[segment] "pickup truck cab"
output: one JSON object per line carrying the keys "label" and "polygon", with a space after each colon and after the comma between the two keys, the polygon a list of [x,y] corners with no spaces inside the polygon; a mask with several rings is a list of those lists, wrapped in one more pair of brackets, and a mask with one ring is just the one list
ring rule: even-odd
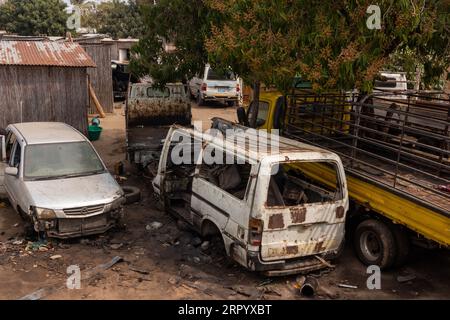
{"label": "pickup truck cab", "polygon": [[[162,152],[157,175],[153,181],[154,189],[166,211],[183,220],[204,237],[218,235],[222,238],[227,254],[244,267],[273,276],[302,273],[327,267],[326,260],[336,257],[343,245],[345,220],[349,202],[344,169],[339,156],[325,150],[273,135],[269,135],[267,144],[261,139],[260,149],[257,144],[245,143],[249,133],[246,129],[221,119],[220,130],[213,134],[204,133],[191,129],[174,126],[169,132]],[[310,168],[318,165],[327,166],[330,181],[334,180],[334,185],[323,183],[325,177],[312,174]],[[226,137],[219,134],[225,127]],[[217,161],[210,161],[208,154],[213,156]],[[179,156],[188,161],[180,161]]]}
{"label": "pickup truck cab", "polygon": [[189,87],[191,96],[197,100],[197,105],[202,106],[205,102],[212,101],[217,101],[226,103],[229,106],[233,106],[240,101],[241,87],[240,82],[236,75],[231,71],[223,73],[213,70],[208,63],[205,67],[204,71],[189,81]]}
{"label": "pickup truck cab", "polygon": [[8,197],[12,207],[32,226],[36,232],[45,232],[49,237],[62,238],[68,238],[105,232],[116,224],[122,216],[122,206],[125,201],[123,191],[106,168],[104,164],[88,139],[79,132],[67,124],[50,122],[10,124],[6,130],[6,136],[0,136],[2,159],[0,167],[0,196]]}

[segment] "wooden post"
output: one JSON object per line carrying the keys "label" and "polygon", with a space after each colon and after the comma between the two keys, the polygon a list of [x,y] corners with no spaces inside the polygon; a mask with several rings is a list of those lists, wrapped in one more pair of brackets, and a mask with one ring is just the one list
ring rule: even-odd
{"label": "wooden post", "polygon": [[98,100],[98,99],[93,88],[89,82],[89,92],[90,96],[92,99],[96,108],[98,111],[101,118],[105,118],[106,116],[106,115],[103,108]]}

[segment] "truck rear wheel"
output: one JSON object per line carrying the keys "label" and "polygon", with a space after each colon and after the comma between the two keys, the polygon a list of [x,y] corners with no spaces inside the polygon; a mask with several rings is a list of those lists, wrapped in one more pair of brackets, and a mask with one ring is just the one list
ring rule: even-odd
{"label": "truck rear wheel", "polygon": [[390,228],[386,224],[381,221],[373,219],[368,219],[361,222],[356,228],[354,236],[354,248],[359,259],[366,265],[378,265],[382,270],[387,269],[395,263],[397,251],[394,234]]}

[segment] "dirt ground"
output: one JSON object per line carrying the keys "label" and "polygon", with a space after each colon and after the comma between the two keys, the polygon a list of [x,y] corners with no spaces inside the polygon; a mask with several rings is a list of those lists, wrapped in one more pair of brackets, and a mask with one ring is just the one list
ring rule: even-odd
{"label": "dirt ground", "polygon": [[[195,234],[178,229],[174,220],[156,208],[152,193],[150,180],[126,163],[126,184],[141,188],[143,197],[141,202],[125,206],[125,228],[112,230],[103,235],[67,241],[49,241],[46,246],[36,250],[26,250],[27,242],[24,238],[23,225],[17,214],[5,203],[0,203],[0,299],[17,299],[41,289],[42,299],[308,299],[299,295],[296,276],[269,278],[248,271],[228,260],[214,243],[207,248]],[[366,285],[367,277],[366,268],[354,257],[352,247],[348,243],[343,255],[332,270],[313,274],[319,281],[321,287],[314,299],[450,299],[450,256],[447,250],[427,250],[415,248],[407,265],[401,269],[382,273],[381,290],[369,290]],[[111,171],[114,167],[114,163],[125,160],[125,129],[123,112],[119,103],[114,114],[102,120],[103,133],[101,139],[94,144]],[[193,119],[205,121],[204,128],[208,128],[210,118],[217,116],[235,120],[235,109],[219,106],[195,107],[193,111]],[[64,286],[68,277],[67,268],[70,264],[79,266],[82,275],[81,290],[69,290]],[[121,261],[107,270],[93,268],[106,263],[116,256],[122,257]],[[407,276],[411,280],[399,282],[397,276]],[[340,288],[339,284],[353,285],[358,288]],[[154,221],[162,224],[160,228],[151,228]]]}

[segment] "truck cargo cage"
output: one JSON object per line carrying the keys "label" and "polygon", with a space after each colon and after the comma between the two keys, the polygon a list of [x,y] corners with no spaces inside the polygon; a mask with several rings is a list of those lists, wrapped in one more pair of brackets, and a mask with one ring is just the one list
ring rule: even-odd
{"label": "truck cargo cage", "polygon": [[450,129],[450,101],[437,94],[414,92],[380,92],[365,96],[354,94],[341,94],[337,93],[317,94],[311,91],[306,90],[301,92],[297,91],[287,97],[285,136],[330,150],[340,155],[348,173],[386,188],[440,212],[449,218],[450,214]]}

